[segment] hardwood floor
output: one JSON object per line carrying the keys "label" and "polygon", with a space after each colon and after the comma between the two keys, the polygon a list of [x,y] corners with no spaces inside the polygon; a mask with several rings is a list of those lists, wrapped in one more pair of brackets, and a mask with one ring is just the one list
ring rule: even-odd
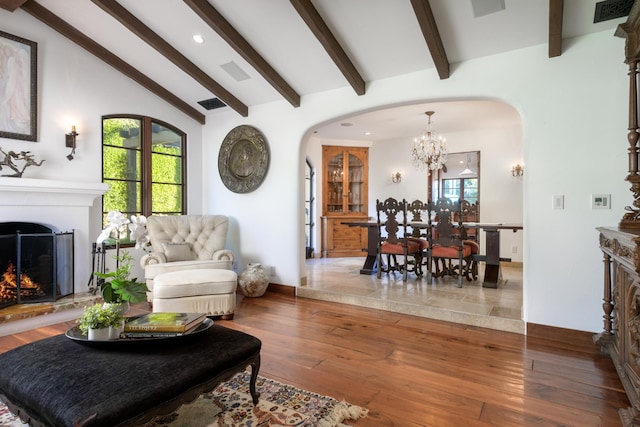
{"label": "hardwood floor", "polygon": [[[588,334],[557,330],[555,335],[547,338],[528,336],[354,306],[295,297],[279,292],[268,291],[262,298],[240,298],[234,320],[216,323],[257,336],[263,341],[261,375],[368,408],[369,416],[351,424],[361,426],[611,426],[620,426],[617,410],[630,405],[611,361],[599,353]],[[0,352],[49,336],[63,332],[75,323],[67,322],[0,338]],[[134,314],[145,311],[143,305],[132,308]]]}

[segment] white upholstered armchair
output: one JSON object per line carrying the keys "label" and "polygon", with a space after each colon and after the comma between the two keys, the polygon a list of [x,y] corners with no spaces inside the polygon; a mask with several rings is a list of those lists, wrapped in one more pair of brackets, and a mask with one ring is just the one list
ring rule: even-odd
{"label": "white upholstered armchair", "polygon": [[[225,249],[228,226],[228,217],[221,215],[182,215],[180,216],[151,216],[147,218],[147,227],[153,252],[142,257],[140,262],[145,272],[145,278],[149,289],[148,300],[154,304],[154,311],[187,311],[211,312],[216,311],[220,314],[225,311],[233,313],[233,307],[222,308],[217,306],[215,310],[198,303],[197,293],[201,292],[201,281],[216,282],[226,281],[230,284],[233,278],[233,303],[235,303],[235,274],[231,271],[234,258],[232,251]],[[169,296],[155,295],[154,288],[156,278],[165,285],[175,283],[182,286],[184,294],[187,284],[192,295],[188,295],[191,303],[184,306],[176,305],[174,300],[169,308],[163,307],[156,310],[156,303],[164,304],[164,298],[171,298],[175,300],[186,295],[176,295],[176,287],[168,287],[162,291]],[[217,272],[211,270],[226,270]]]}

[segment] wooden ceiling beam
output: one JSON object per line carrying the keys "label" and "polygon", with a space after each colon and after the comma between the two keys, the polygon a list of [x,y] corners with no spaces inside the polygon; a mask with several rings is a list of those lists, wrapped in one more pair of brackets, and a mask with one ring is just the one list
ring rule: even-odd
{"label": "wooden ceiling beam", "polygon": [[364,95],[366,90],[365,87],[365,82],[348,56],[313,5],[310,0],[289,0],[306,24],[324,48],[358,95]]}
{"label": "wooden ceiling beam", "polygon": [[13,12],[22,6],[27,0],[0,0],[0,8]]}
{"label": "wooden ceiling beam", "polygon": [[146,25],[115,0],[93,0],[91,1],[117,20],[132,32],[138,36],[174,64],[215,95],[226,104],[244,117],[248,117],[248,107],[239,100],[207,74],[193,63]]}
{"label": "wooden ceiling beam", "polygon": [[207,0],[184,0],[184,2],[206,23],[219,35],[239,54],[250,64],[291,104],[295,107],[300,107],[300,96],[247,41]]}
{"label": "wooden ceiling beam", "polygon": [[421,29],[440,79],[446,79],[450,77],[450,66],[434,16],[428,0],[411,0],[412,7]]}
{"label": "wooden ceiling beam", "polygon": [[138,83],[145,88],[201,124],[205,124],[205,116],[197,110],[136,69],[116,55],[112,53],[96,42],[39,4],[34,0],[29,0],[20,7],[25,11],[106,63]]}
{"label": "wooden ceiling beam", "polygon": [[562,52],[562,39],[563,17],[563,10],[564,0],[549,0],[549,25],[548,48],[548,54],[549,58],[560,56]]}

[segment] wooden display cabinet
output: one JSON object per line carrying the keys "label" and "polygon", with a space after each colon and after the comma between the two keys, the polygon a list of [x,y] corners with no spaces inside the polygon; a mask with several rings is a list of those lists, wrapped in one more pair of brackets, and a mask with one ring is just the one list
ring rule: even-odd
{"label": "wooden display cabinet", "polygon": [[350,227],[342,222],[351,221],[368,221],[368,147],[323,146],[323,170],[322,189],[323,197],[321,222],[322,226],[322,257],[339,257],[362,256],[366,255],[367,241],[367,229],[362,227]]}

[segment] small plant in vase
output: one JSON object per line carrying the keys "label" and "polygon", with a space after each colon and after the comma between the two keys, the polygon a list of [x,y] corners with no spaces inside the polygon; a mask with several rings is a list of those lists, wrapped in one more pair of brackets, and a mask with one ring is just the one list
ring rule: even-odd
{"label": "small plant in vase", "polygon": [[126,232],[127,224],[132,232],[131,236],[136,238],[136,247],[145,246],[148,242],[148,238],[144,224],[147,220],[143,217],[132,217],[133,222],[121,213],[116,211],[111,211],[107,216],[108,224],[95,242],[99,244],[112,236],[115,242],[116,252],[114,258],[116,262],[115,270],[103,273],[95,272],[104,302],[108,304],[118,304],[125,307],[123,309],[126,313],[126,308],[131,303],[138,303],[146,301],[146,294],[149,290],[144,282],[138,282],[136,278],[130,278],[132,256],[126,251],[120,252],[121,235]]}
{"label": "small plant in vase", "polygon": [[[122,324],[123,318],[122,314],[113,306],[106,306],[99,304],[95,304],[84,309],[82,316],[77,322],[83,335],[87,335],[89,340],[102,340],[113,339],[118,337],[120,328]],[[112,331],[115,327],[118,333],[113,335]]]}

